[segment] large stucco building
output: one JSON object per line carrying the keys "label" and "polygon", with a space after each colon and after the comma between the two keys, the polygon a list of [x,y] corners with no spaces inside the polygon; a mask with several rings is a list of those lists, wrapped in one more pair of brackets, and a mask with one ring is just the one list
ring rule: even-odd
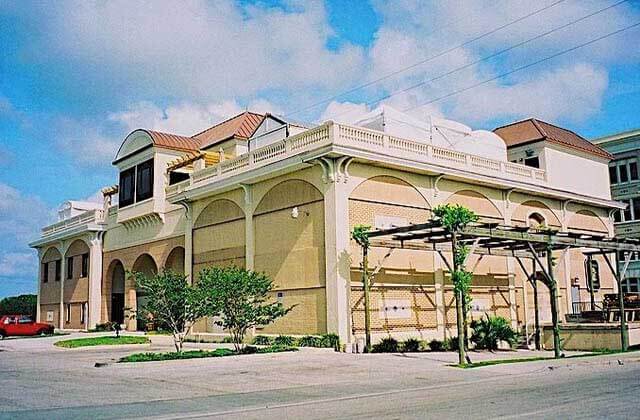
{"label": "large stucco building", "polygon": [[[364,322],[359,248],[350,239],[350,229],[359,223],[379,228],[427,221],[435,205],[457,202],[475,211],[483,220],[522,226],[543,224],[557,230],[613,235],[612,212],[625,206],[611,199],[608,176],[610,154],[570,131],[531,118],[492,131],[474,131],[461,124],[433,118],[421,121],[386,108],[353,125],[328,122],[309,128],[272,116],[246,112],[191,137],[139,129],[126,136],[113,163],[120,172],[119,185],[104,189],[104,205],[69,202],[61,210],[61,221],[43,229],[41,238],[32,244],[40,256],[39,318],[62,328],[86,328],[108,320],[126,323],[130,330],[138,327],[127,315],[142,300],[126,271],[151,273],[168,266],[196,280],[199,269],[208,265],[233,264],[268,273],[278,286],[274,298],[296,308],[260,333],[305,334],[338,333],[344,343],[353,343],[363,334]],[[372,249],[369,269],[375,273],[371,302],[372,328],[376,339],[386,334],[441,339],[455,332],[456,319],[453,289],[445,264],[436,253],[407,250]],[[509,318],[513,325],[529,331],[534,319],[532,288],[511,256],[473,256],[469,263],[473,270],[473,318],[488,312]],[[575,301],[588,300],[585,258],[579,251],[566,251],[556,254],[560,315],[572,313]],[[602,268],[598,296],[615,291],[614,279]],[[540,293],[540,319],[550,321],[548,293]],[[195,332],[220,333],[209,320],[201,320]]]}

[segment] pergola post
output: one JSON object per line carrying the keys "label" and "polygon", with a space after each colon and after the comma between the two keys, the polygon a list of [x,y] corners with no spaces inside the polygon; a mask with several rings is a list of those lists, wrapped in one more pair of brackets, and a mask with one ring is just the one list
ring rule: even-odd
{"label": "pergola post", "polygon": [[363,253],[362,264],[362,268],[363,272],[362,276],[364,296],[364,304],[365,326],[365,353],[371,353],[371,338],[370,315],[369,311],[370,305],[370,292],[369,288],[368,267],[368,247],[363,245],[362,249]]}
{"label": "pergola post", "polygon": [[590,296],[590,310],[593,311],[595,310],[595,299],[593,283],[593,276],[592,259],[593,261],[592,255],[587,255],[587,268],[586,270]]}
{"label": "pergola post", "polygon": [[548,285],[550,292],[550,303],[552,315],[554,350],[554,357],[557,358],[561,357],[560,350],[560,340],[557,301],[557,284],[554,278],[553,271],[553,257],[552,252],[549,248],[546,253],[547,255],[547,267],[549,279],[549,283]]}
{"label": "pergola post", "polygon": [[[465,354],[466,342],[465,337],[466,335],[464,327],[464,312],[463,308],[464,300],[464,295],[461,289],[457,288],[455,295],[456,301],[457,321],[458,343],[459,348],[458,352],[460,365],[464,365],[466,363]],[[451,234],[451,238],[453,257],[453,269],[452,276],[459,270],[457,259],[455,255],[457,248],[457,232],[453,231]]]}
{"label": "pergola post", "polygon": [[540,326],[539,311],[538,288],[536,270],[536,264],[535,260],[532,261],[533,269],[531,279],[531,283],[533,288],[534,296],[534,305],[535,311],[534,315],[535,331],[535,338],[534,336],[536,350],[541,350],[541,339]]}
{"label": "pergola post", "polygon": [[621,350],[625,353],[628,349],[628,334],[625,311],[624,304],[624,293],[622,289],[622,280],[626,274],[630,259],[632,253],[629,253],[621,274],[617,268],[617,263],[615,269],[607,253],[602,255],[605,260],[612,273],[616,279],[618,287],[618,300],[620,315],[620,324]]}
{"label": "pergola post", "polygon": [[561,358],[560,347],[560,338],[558,320],[557,295],[557,286],[554,278],[553,277],[553,256],[550,247],[547,247],[546,255],[547,257],[547,270],[538,257],[535,249],[532,244],[528,242],[529,249],[535,261],[540,267],[546,281],[544,282],[549,289],[550,295],[550,303],[552,315],[554,350],[554,358]]}
{"label": "pergola post", "polygon": [[520,257],[515,257],[520,266],[524,273],[527,277],[532,286],[534,294],[534,330],[535,328],[534,338],[535,346],[536,350],[541,350],[540,335],[539,311],[538,294],[536,274],[536,261],[532,259],[532,271],[530,275]]}

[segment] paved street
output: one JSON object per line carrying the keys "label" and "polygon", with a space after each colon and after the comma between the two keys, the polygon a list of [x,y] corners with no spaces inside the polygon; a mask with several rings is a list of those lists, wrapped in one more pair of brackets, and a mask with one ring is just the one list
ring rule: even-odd
{"label": "paved street", "polygon": [[[445,366],[456,359],[453,353],[427,353],[411,355],[362,355],[340,354],[325,350],[307,349],[294,353],[136,364],[112,364],[99,368],[94,367],[94,362],[114,360],[123,355],[139,351],[169,349],[167,337],[153,337],[153,345],[95,349],[65,350],[51,346],[59,337],[41,339],[10,339],[0,342],[0,418],[129,418],[133,417],[190,418],[467,418],[525,417],[530,418],[637,418],[640,407],[640,353],[504,365],[465,370]],[[493,356],[472,353],[472,359],[477,360]],[[522,356],[514,353],[500,353],[500,358]]]}

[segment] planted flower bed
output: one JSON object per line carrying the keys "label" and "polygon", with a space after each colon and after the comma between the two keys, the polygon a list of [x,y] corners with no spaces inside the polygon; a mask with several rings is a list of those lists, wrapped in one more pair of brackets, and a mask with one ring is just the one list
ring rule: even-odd
{"label": "planted flower bed", "polygon": [[257,348],[252,346],[246,346],[242,351],[238,352],[234,350],[225,348],[221,348],[213,350],[196,350],[179,352],[159,353],[150,352],[138,353],[123,357],[119,361],[120,363],[143,362],[157,361],[178,360],[204,358],[221,357],[239,355],[272,353],[298,351],[295,347],[273,346],[261,348]]}

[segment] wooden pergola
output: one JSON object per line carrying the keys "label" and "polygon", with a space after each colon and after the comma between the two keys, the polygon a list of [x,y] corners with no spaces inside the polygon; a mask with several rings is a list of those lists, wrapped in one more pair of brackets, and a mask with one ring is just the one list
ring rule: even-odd
{"label": "wooden pergola", "polygon": [[[618,284],[618,300],[620,309],[621,347],[624,352],[628,349],[628,334],[624,312],[624,302],[621,282],[627,270],[632,253],[640,250],[640,241],[631,239],[619,239],[603,235],[556,231],[552,230],[503,225],[496,223],[472,223],[461,229],[453,235],[437,219],[421,224],[415,224],[365,232],[371,247],[393,249],[408,249],[435,252],[440,255],[448,269],[452,272],[452,266],[445,257],[444,252],[452,252],[452,239],[469,246],[469,255],[476,254],[514,257],[532,284],[534,292],[536,339],[536,348],[540,349],[540,330],[537,303],[537,272],[542,274],[541,281],[549,288],[552,316],[555,356],[560,357],[560,343],[557,298],[557,284],[553,272],[553,250],[581,249],[588,258],[594,255],[602,255]],[[368,341],[370,341],[370,328],[368,324],[369,300],[369,281],[367,271],[367,249],[363,245],[363,277],[365,312],[365,329]],[[617,257],[620,252],[628,252],[621,270],[609,257],[613,252]],[[527,269],[524,259],[531,260],[531,270]]]}

